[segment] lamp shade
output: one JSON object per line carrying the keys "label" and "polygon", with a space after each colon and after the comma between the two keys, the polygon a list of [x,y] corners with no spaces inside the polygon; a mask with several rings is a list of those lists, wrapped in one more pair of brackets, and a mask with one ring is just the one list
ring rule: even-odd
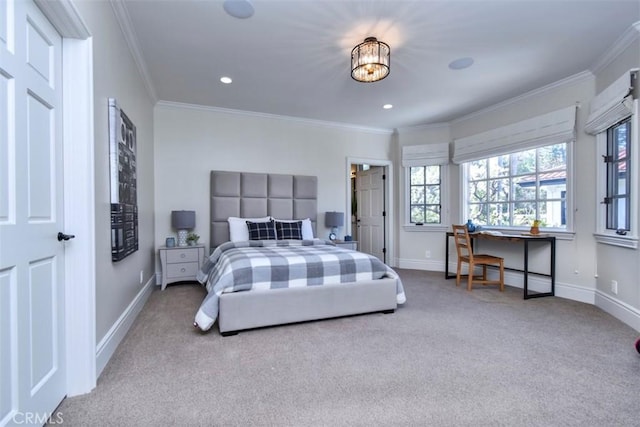
{"label": "lamp shade", "polygon": [[171,211],[171,217],[172,227],[179,230],[190,229],[195,228],[195,211],[190,211],[182,210],[180,211]]}
{"label": "lamp shade", "polygon": [[325,217],[325,225],[328,227],[338,227],[343,226],[344,222],[344,213],[340,212],[326,212]]}
{"label": "lamp shade", "polygon": [[386,43],[379,41],[374,37],[367,37],[363,42],[354,47],[351,53],[351,75],[354,80],[361,82],[374,82],[384,79],[389,74],[390,68],[390,48]]}

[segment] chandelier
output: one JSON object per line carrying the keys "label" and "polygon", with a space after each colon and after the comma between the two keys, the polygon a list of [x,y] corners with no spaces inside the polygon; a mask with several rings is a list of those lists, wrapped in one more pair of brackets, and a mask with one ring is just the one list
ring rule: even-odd
{"label": "chandelier", "polygon": [[386,43],[378,41],[375,37],[367,37],[363,42],[354,47],[351,53],[351,75],[354,80],[361,82],[373,82],[381,80],[388,76],[390,69],[390,48]]}

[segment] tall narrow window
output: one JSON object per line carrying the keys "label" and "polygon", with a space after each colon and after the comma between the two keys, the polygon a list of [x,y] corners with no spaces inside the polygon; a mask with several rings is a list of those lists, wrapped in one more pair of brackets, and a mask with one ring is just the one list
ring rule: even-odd
{"label": "tall narrow window", "polygon": [[630,167],[630,153],[631,121],[628,117],[627,119],[607,129],[607,152],[605,157],[607,182],[606,191],[606,196],[604,202],[607,206],[606,213],[606,228],[612,230],[619,230],[630,231],[630,196],[631,192]]}
{"label": "tall narrow window", "polygon": [[430,166],[418,166],[410,167],[410,223],[415,224],[441,224],[441,181],[442,173],[440,164]]}
{"label": "tall narrow window", "polygon": [[590,104],[590,113],[584,129],[586,133],[596,136],[598,153],[597,176],[597,225],[594,235],[597,242],[605,244],[630,248],[638,248],[638,198],[639,190],[637,184],[640,180],[638,169],[640,151],[638,147],[638,70],[629,70],[594,97]]}
{"label": "tall narrow window", "polygon": [[405,184],[406,188],[405,203],[405,224],[411,231],[422,230],[432,230],[443,225],[442,213],[447,212],[447,208],[443,204],[443,195],[447,194],[446,185],[449,156],[449,143],[445,142],[402,147],[402,163],[405,169]]}

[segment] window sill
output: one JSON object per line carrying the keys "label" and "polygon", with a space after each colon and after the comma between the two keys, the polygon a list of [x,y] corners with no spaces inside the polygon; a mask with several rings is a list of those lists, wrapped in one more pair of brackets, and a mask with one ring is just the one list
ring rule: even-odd
{"label": "window sill", "polygon": [[615,246],[633,249],[638,249],[638,236],[623,236],[615,235],[600,233],[594,233],[594,236],[597,243],[605,244]]}
{"label": "window sill", "polygon": [[437,232],[450,231],[450,227],[445,225],[439,224],[426,224],[422,225],[408,224],[403,226],[403,230],[407,232]]}

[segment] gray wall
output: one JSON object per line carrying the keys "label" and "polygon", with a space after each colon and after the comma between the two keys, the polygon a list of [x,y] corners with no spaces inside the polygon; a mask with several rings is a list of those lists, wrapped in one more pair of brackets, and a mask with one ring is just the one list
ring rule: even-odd
{"label": "gray wall", "polygon": [[[201,243],[208,245],[209,191],[209,171],[217,170],[313,175],[318,176],[318,236],[328,236],[328,230],[324,225],[324,211],[346,211],[347,183],[350,171],[345,159],[352,157],[380,160],[393,160],[392,132],[371,130],[272,116],[227,112],[210,108],[160,104],[155,107],[155,177],[156,243],[162,246],[166,237],[177,235],[170,225],[170,211],[183,209],[196,211],[196,233],[201,236]],[[159,259],[155,267],[160,273]]]}
{"label": "gray wall", "polygon": [[[92,35],[94,58],[94,99],[95,111],[94,124],[96,231],[96,339],[98,343],[103,340],[143,287],[140,283],[140,271],[143,271],[143,283],[153,278],[155,249],[154,232],[154,192],[153,175],[154,167],[153,104],[149,97],[129,49],[124,39],[109,1],[93,2],[75,2]],[[117,102],[137,127],[137,175],[139,222],[139,250],[118,263],[111,262],[109,140],[108,135],[108,101],[110,97],[116,98]]]}

